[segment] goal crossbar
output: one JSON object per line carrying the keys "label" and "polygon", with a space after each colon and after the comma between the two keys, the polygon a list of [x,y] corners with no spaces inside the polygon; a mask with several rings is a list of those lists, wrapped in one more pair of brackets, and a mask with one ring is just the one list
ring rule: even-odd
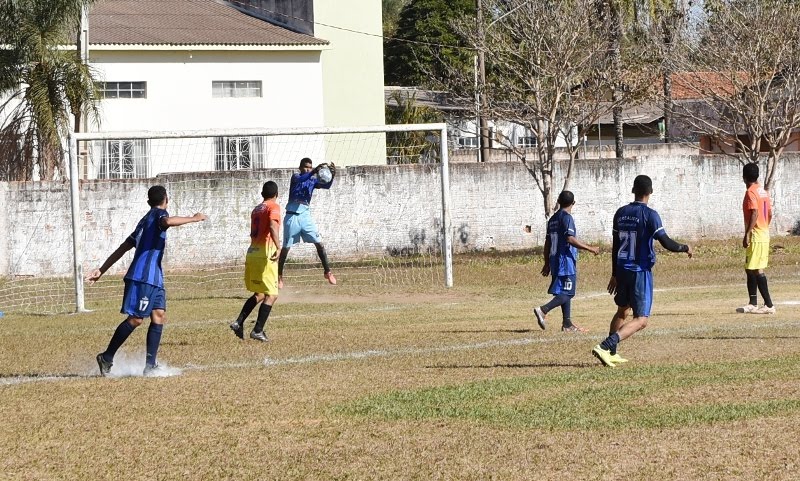
{"label": "goal crossbar", "polygon": [[86,311],[84,296],[84,277],[83,266],[84,256],[82,242],[82,228],[80,219],[79,142],[93,140],[194,138],[228,136],[288,136],[360,133],[376,133],[425,131],[438,133],[440,140],[439,145],[442,219],[441,232],[445,287],[453,287],[453,258],[452,253],[451,204],[447,128],[446,123],[383,125],[373,126],[330,128],[321,127],[281,129],[277,128],[208,129],[200,130],[146,131],[121,131],[70,133],[68,137],[68,149],[73,252],[73,270],[75,290],[75,305],[77,313]]}

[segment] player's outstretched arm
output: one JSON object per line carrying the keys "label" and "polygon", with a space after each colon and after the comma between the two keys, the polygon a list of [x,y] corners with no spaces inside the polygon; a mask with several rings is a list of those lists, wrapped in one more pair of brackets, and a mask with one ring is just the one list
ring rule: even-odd
{"label": "player's outstretched arm", "polygon": [[172,227],[179,226],[190,223],[205,221],[208,217],[204,214],[199,212],[190,217],[180,216],[163,217],[161,221],[162,227]]}
{"label": "player's outstretched arm", "polygon": [[685,244],[681,244],[673,240],[665,233],[657,238],[659,243],[666,249],[672,252],[686,252],[690,259],[693,255],[690,246]]}
{"label": "player's outstretched arm", "polygon": [[579,249],[584,250],[591,252],[595,255],[598,255],[600,252],[600,248],[588,245],[584,243],[574,236],[567,236],[567,242],[571,245]]}
{"label": "player's outstretched arm", "polygon": [[129,240],[127,238],[106,260],[101,267],[90,272],[85,279],[89,285],[93,284],[112,266],[129,250],[136,246]]}

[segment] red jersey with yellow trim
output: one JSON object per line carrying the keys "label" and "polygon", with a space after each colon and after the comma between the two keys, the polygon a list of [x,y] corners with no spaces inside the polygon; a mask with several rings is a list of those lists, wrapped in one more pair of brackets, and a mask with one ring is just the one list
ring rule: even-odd
{"label": "red jersey with yellow trim", "polygon": [[770,240],[769,231],[769,225],[771,221],[771,205],[769,193],[760,186],[757,182],[750,185],[745,194],[743,202],[743,212],[745,227],[746,230],[750,221],[751,211],[755,209],[758,213],[756,223],[752,231],[751,242],[766,242]]}
{"label": "red jersey with yellow trim", "polygon": [[251,214],[251,233],[250,231],[251,243],[247,255],[257,257],[270,257],[273,252],[277,249],[276,245],[280,240],[271,238],[270,229],[271,220],[277,221],[280,227],[281,215],[280,207],[275,201],[275,199],[268,199],[255,207]]}

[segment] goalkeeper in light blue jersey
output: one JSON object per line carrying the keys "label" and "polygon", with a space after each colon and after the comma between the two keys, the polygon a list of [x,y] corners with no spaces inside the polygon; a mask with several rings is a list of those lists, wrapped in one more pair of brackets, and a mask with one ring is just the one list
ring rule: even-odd
{"label": "goalkeeper in light blue jersey", "polygon": [[[291,246],[302,241],[314,244],[323,267],[325,279],[334,286],[337,282],[331,270],[325,249],[320,235],[310,213],[310,204],[314,189],[329,189],[332,185],[336,175],[335,165],[323,163],[314,168],[311,158],[303,158],[300,163],[298,173],[293,174],[290,183],[289,198],[283,223],[283,240],[281,252],[278,264],[278,287],[283,289],[283,269]],[[322,167],[330,168],[331,178],[328,182],[322,182],[317,175]]]}

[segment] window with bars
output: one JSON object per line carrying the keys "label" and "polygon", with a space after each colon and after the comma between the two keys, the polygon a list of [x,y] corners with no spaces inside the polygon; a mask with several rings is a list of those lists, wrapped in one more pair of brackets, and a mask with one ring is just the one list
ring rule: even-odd
{"label": "window with bars", "polygon": [[458,137],[458,144],[460,148],[478,148],[478,138],[474,136],[472,137]]}
{"label": "window with bars", "polygon": [[253,137],[217,137],[215,140],[215,168],[219,171],[256,169],[264,168],[265,161],[264,137],[258,136]]}
{"label": "window with bars", "polygon": [[146,98],[146,82],[142,81],[133,81],[131,82],[99,82],[97,85],[98,91],[101,99],[142,99]]}
{"label": "window with bars", "polygon": [[148,153],[148,149],[147,140],[143,139],[135,140],[111,140],[99,141],[101,149],[100,163],[98,174],[98,178],[103,179],[113,179],[142,178],[147,177]]}
{"label": "window with bars", "polygon": [[534,136],[522,136],[517,138],[517,146],[523,148],[534,148],[537,144],[537,138]]}
{"label": "window with bars", "polygon": [[243,98],[262,97],[262,81],[212,81],[212,98]]}

